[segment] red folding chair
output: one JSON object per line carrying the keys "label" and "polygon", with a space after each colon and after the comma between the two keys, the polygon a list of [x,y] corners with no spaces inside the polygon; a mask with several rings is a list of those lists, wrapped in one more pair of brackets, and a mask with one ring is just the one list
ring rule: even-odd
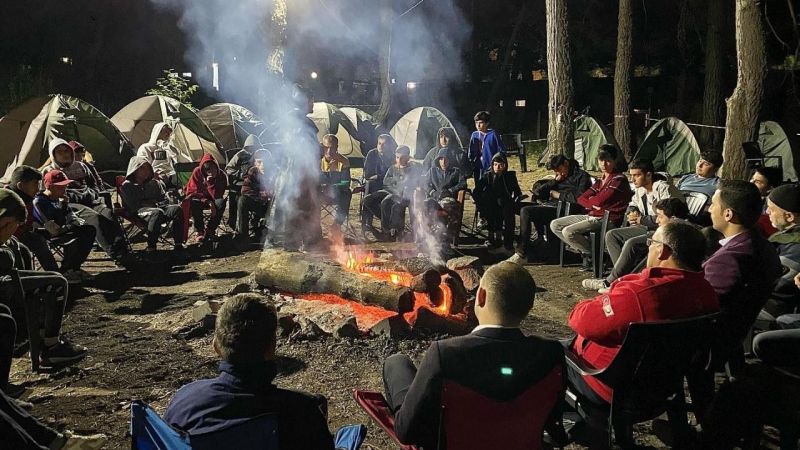
{"label": "red folding chair", "polygon": [[[496,401],[452,381],[445,381],[442,391],[439,450],[445,449],[472,450],[495,448],[509,450],[520,450],[543,449],[543,428],[564,391],[564,367],[560,364],[539,382],[512,400],[506,401]],[[355,390],[354,397],[359,406],[404,450],[417,450],[418,447],[401,443],[394,430],[394,417],[384,397],[381,393]]]}

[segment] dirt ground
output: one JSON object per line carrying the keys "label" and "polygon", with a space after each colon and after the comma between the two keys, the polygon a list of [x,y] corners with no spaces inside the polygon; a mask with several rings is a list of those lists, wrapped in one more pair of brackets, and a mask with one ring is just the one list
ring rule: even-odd
{"label": "dirt ground", "polygon": [[[250,282],[251,273],[258,261],[261,251],[236,252],[223,243],[214,253],[205,255],[193,250],[190,264],[179,266],[155,266],[145,273],[131,274],[118,270],[100,254],[94,252],[84,268],[98,275],[94,281],[72,291],[69,312],[64,322],[64,335],[89,348],[88,358],[73,367],[49,374],[32,374],[28,358],[14,360],[12,382],[24,384],[29,390],[24,399],[34,404],[33,414],[58,428],[87,433],[103,432],[111,438],[109,448],[128,448],[129,404],[134,399],[144,400],[162,413],[176,389],[191,381],[215,375],[217,363],[208,334],[187,339],[176,335],[175,331],[191,323],[191,305],[198,300],[222,298],[237,284]],[[277,382],[279,386],[324,394],[329,399],[329,420],[331,431],[345,424],[364,423],[370,428],[365,448],[380,449],[395,448],[350,398],[353,388],[382,390],[380,371],[382,359],[400,350],[419,360],[432,338],[417,338],[395,341],[384,338],[343,339],[329,338],[307,342],[281,340],[278,347],[280,372]],[[580,280],[587,275],[572,267],[528,265],[539,287],[534,307],[524,325],[525,332],[563,339],[571,334],[565,320],[574,304],[592,293],[580,289]],[[544,172],[540,169],[535,173],[520,174],[522,189],[527,190],[536,176]],[[660,442],[647,434],[646,425],[636,435],[645,443],[658,448]],[[469,204],[463,221],[470,225],[474,208]],[[359,199],[354,197],[352,208],[356,211]],[[473,253],[479,250],[474,246],[463,251]],[[487,264],[501,259],[495,256]]]}

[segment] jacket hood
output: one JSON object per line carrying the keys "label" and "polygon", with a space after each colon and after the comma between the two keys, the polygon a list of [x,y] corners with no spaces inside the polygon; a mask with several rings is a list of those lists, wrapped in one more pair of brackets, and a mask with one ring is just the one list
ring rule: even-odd
{"label": "jacket hood", "polygon": [[248,150],[252,152],[257,148],[261,148],[261,145],[257,136],[252,134],[251,134],[249,135],[248,135],[243,145],[243,148]]}
{"label": "jacket hood", "polygon": [[501,162],[507,166],[508,166],[508,161],[504,154],[502,153],[496,153],[492,158],[492,163],[497,162]]}
{"label": "jacket hood", "polygon": [[438,136],[441,134],[445,134],[449,140],[449,145],[452,146],[457,145],[458,141],[456,133],[454,129],[450,127],[443,127],[438,130],[436,142],[436,145],[438,148],[439,142]]}
{"label": "jacket hood", "polygon": [[210,162],[215,165],[216,165],[218,169],[220,169],[219,165],[215,158],[214,158],[212,154],[208,153],[204,153],[204,154],[199,162],[199,167],[203,168],[202,167],[205,163]]}
{"label": "jacket hood", "polygon": [[58,146],[63,145],[70,149],[73,154],[73,160],[74,158],[74,151],[67,141],[63,139],[59,138],[54,138],[49,142],[48,146],[48,150],[51,160],[55,166],[57,165],[55,161],[54,155],[54,151]]}
{"label": "jacket hood", "polygon": [[146,158],[142,156],[134,156],[129,160],[128,167],[126,173],[126,179],[130,179],[133,173],[145,164],[150,164]]}
{"label": "jacket hood", "polygon": [[441,148],[440,148],[436,155],[436,160],[437,160],[441,158],[447,159],[449,163],[450,161],[449,149],[447,147],[443,147]]}
{"label": "jacket hood", "polygon": [[161,132],[161,130],[168,125],[164,122],[160,122],[155,124],[151,132],[150,138],[148,142],[150,144],[156,144],[158,137]]}

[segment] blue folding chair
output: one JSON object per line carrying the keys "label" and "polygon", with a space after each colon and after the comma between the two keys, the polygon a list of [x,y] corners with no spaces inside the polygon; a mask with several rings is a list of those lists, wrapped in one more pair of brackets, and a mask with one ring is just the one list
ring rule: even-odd
{"label": "blue folding chair", "polygon": [[137,400],[132,402],[131,407],[131,422],[130,431],[132,438],[132,449],[137,450],[191,450],[188,434],[183,433],[172,428],[154,411],[145,403]]}

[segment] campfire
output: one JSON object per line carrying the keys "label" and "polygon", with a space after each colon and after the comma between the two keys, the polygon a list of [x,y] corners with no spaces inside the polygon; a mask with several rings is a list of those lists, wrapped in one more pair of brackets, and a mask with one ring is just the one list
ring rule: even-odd
{"label": "campfire", "polygon": [[432,268],[416,274],[410,272],[388,254],[378,254],[358,246],[339,244],[332,247],[329,257],[269,249],[265,250],[256,273],[256,280],[262,285],[276,290],[285,295],[308,302],[307,309],[324,309],[332,305],[345,306],[351,310],[361,332],[391,329],[391,335],[398,328],[448,332],[456,335],[468,331],[467,317],[464,311],[467,294],[459,275],[445,269],[436,270]]}

